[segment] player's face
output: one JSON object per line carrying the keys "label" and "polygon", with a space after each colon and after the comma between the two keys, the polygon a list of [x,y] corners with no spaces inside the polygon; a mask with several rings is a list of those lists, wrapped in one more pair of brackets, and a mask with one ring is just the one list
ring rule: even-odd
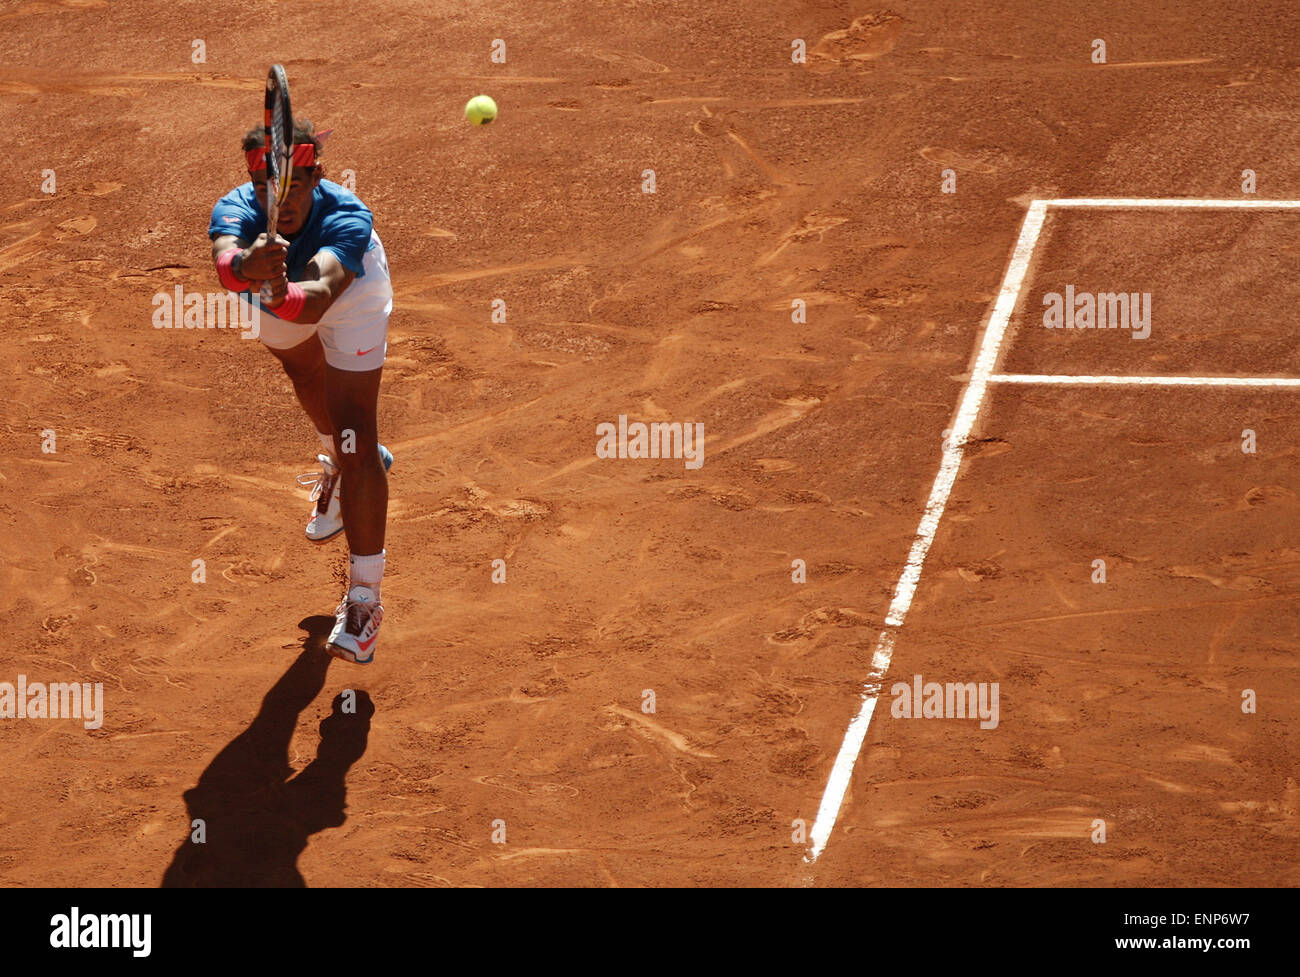
{"label": "player's face", "polygon": [[[280,208],[278,220],[278,232],[282,235],[291,235],[301,229],[310,214],[313,190],[321,178],[321,167],[311,168],[295,167],[292,174],[288,196]],[[267,206],[266,187],[266,169],[249,173],[260,205],[265,212]]]}

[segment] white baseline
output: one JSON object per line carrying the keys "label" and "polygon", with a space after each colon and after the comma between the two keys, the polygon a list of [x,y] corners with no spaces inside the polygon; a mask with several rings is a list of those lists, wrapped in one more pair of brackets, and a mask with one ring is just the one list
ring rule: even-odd
{"label": "white baseline", "polygon": [[988,379],[990,383],[1003,383],[1029,385],[1124,385],[1171,386],[1273,387],[1300,387],[1300,378],[1290,377],[1203,377],[1147,375],[1117,376],[1006,374],[993,374]]}

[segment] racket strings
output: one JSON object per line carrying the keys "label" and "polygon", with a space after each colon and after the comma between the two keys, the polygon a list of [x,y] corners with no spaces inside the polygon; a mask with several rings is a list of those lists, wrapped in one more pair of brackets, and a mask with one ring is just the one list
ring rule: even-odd
{"label": "racket strings", "polygon": [[276,187],[278,195],[282,200],[286,194],[288,183],[288,164],[289,152],[283,100],[277,97],[273,105],[270,133],[271,151],[268,155],[268,166],[275,165],[271,175]]}

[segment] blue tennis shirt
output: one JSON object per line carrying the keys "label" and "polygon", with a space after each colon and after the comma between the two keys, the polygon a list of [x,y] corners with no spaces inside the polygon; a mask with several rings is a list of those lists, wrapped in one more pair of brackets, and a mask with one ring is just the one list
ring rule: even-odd
{"label": "blue tennis shirt", "polygon": [[[307,222],[290,243],[286,262],[289,281],[301,280],[307,263],[321,250],[331,251],[343,266],[359,278],[364,275],[363,257],[372,245],[373,214],[358,198],[341,185],[322,179],[313,192],[313,204]],[[266,214],[258,202],[253,185],[250,181],[236,188],[221,198],[214,207],[208,232],[210,239],[223,234],[231,234],[250,243],[266,230]]]}

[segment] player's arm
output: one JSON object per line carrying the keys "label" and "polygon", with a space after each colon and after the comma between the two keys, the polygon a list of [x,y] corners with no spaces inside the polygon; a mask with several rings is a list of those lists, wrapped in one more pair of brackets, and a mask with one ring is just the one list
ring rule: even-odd
{"label": "player's arm", "polygon": [[217,235],[212,242],[212,257],[223,285],[233,291],[243,291],[250,286],[283,274],[285,259],[287,255],[287,242],[279,237],[273,242],[269,242],[265,234],[260,234],[252,243],[233,235]]}
{"label": "player's arm", "polygon": [[316,324],[337,298],[341,296],[354,279],[356,275],[344,266],[332,250],[322,249],[309,261],[300,280],[291,284],[300,294],[300,298],[290,294],[290,285],[283,276],[272,282],[270,308],[277,310],[289,299],[291,309],[297,310],[290,317],[295,323]]}

